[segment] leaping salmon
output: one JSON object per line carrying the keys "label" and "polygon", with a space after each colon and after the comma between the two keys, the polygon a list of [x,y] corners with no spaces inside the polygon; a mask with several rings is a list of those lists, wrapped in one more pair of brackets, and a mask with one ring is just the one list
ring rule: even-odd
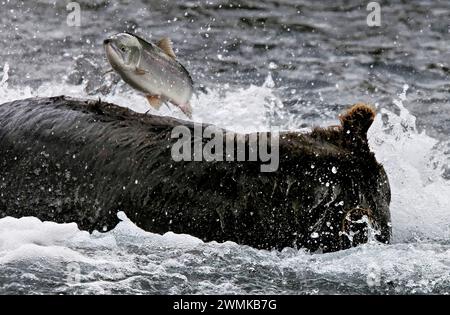
{"label": "leaping salmon", "polygon": [[104,41],[104,45],[107,58],[113,69],[120,75],[123,80],[135,89],[143,93],[152,107],[158,110],[163,102],[169,102],[180,108],[183,113],[190,118],[192,118],[192,109],[189,102],[193,93],[193,81],[190,75],[186,69],[176,58],[170,39],[164,38],[155,44],[147,41],[133,34],[127,33],[120,33],[110,37]]}

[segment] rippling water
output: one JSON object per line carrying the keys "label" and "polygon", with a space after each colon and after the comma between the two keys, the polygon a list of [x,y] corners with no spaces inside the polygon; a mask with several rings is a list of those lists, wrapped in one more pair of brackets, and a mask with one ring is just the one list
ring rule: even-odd
{"label": "rippling water", "polygon": [[[363,101],[375,104],[380,112],[369,134],[371,147],[385,167],[391,182],[393,197],[391,206],[394,241],[392,245],[369,244],[337,253],[313,254],[290,248],[280,251],[263,251],[231,243],[204,243],[194,237],[169,233],[163,236],[141,231],[121,213],[122,222],[111,232],[90,234],[77,228],[75,224],[58,224],[40,221],[35,218],[0,218],[0,293],[285,293],[289,294],[356,293],[450,293],[450,151],[448,139],[450,132],[450,52],[450,3],[446,1],[381,1],[381,27],[368,27],[366,23],[367,8],[358,1],[210,1],[81,1],[81,27],[68,27],[65,1],[0,1],[0,71],[4,72],[0,85],[0,103],[20,98],[63,94],[103,99],[142,112],[149,110],[146,100],[120,81],[114,74],[101,75],[108,70],[102,47],[103,38],[116,32],[132,31],[152,40],[167,36],[173,39],[176,54],[190,71],[199,89],[208,93],[197,93],[193,100],[194,120],[209,122],[240,131],[262,130],[276,124],[287,130],[334,123],[336,115],[352,102]],[[165,107],[159,114],[182,117]]]}

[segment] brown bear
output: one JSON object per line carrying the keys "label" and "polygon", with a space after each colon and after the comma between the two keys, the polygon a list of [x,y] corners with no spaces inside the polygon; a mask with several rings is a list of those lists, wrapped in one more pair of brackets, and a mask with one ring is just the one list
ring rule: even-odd
{"label": "brown bear", "polygon": [[[340,116],[341,126],[313,129],[310,133],[282,132],[276,138],[269,134],[269,142],[277,140],[277,168],[268,172],[261,172],[264,162],[260,155],[249,161],[230,158],[230,151],[211,150],[217,159],[178,160],[173,158],[173,148],[181,139],[172,136],[174,128],[181,126],[194,134],[196,128],[204,131],[210,126],[164,117],[136,113],[128,109],[99,101],[85,101],[61,96],[57,97],[20,100],[0,105],[0,216],[32,216],[57,222],[76,222],[81,229],[105,231],[112,229],[118,223],[117,212],[122,211],[138,226],[150,232],[161,233],[169,231],[193,235],[205,241],[229,241],[265,249],[292,247],[324,252],[340,250],[366,242],[372,236],[381,242],[388,243],[391,235],[389,204],[390,200],[390,188],[386,173],[370,150],[367,140],[367,131],[375,117],[375,112],[369,105],[357,104]],[[234,139],[232,157],[237,157],[240,147],[249,156],[262,133],[240,135],[215,127],[225,135],[223,143]],[[210,139],[192,137],[187,144],[194,151],[199,144],[205,147]]]}

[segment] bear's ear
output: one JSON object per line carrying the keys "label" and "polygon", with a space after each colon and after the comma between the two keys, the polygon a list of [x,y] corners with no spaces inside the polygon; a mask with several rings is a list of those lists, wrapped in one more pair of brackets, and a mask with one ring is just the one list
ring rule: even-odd
{"label": "bear's ear", "polygon": [[365,136],[369,128],[373,122],[375,117],[376,113],[375,109],[371,106],[363,103],[357,103],[339,117],[343,128],[344,133],[350,133],[354,135]]}

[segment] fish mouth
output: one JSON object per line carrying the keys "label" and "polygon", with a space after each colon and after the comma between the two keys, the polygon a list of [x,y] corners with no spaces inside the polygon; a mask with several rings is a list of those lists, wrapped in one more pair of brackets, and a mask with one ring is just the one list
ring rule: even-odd
{"label": "fish mouth", "polygon": [[108,39],[104,39],[104,46],[106,55],[108,60],[113,68],[119,67],[121,63],[121,55],[117,47],[113,44],[112,40]]}
{"label": "fish mouth", "polygon": [[107,39],[107,40],[104,41],[104,45],[106,53],[109,54],[113,53],[117,55],[119,55],[119,52],[116,46],[114,45],[113,45],[112,41]]}
{"label": "fish mouth", "polygon": [[114,52],[117,55],[121,56],[121,52],[119,51],[116,41],[117,39],[115,35],[108,38],[104,39],[103,44],[105,48],[106,51],[110,53]]}

